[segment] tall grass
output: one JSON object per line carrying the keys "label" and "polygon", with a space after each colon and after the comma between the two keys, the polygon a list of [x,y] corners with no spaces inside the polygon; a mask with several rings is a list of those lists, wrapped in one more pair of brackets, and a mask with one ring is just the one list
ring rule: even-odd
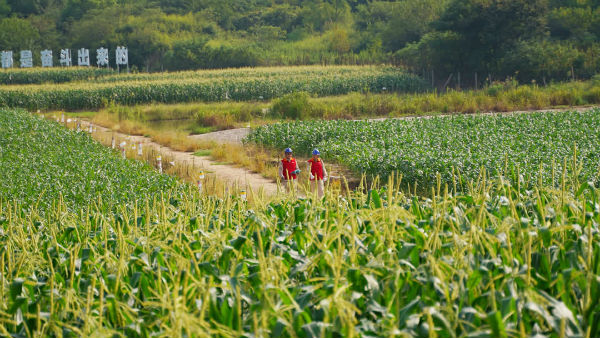
{"label": "tall grass", "polygon": [[502,83],[497,83],[485,89],[461,91],[451,90],[441,93],[399,94],[361,94],[357,93],[336,97],[315,98],[309,101],[309,117],[330,119],[387,116],[392,117],[396,116],[450,113],[503,112],[519,110],[532,110],[556,107],[563,107],[600,104],[600,82],[596,79],[588,81],[553,84],[546,87],[534,85],[518,85],[512,82]]}

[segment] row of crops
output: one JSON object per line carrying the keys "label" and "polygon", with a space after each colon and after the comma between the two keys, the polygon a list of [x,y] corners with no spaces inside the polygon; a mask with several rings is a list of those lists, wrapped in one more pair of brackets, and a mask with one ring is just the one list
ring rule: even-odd
{"label": "row of crops", "polygon": [[[172,179],[152,172],[147,166],[121,159],[83,135],[20,111],[2,110],[0,114],[0,229],[0,335],[18,337],[299,337],[595,337],[600,335],[600,246],[598,190],[591,184],[578,182],[578,174],[567,173],[571,179],[560,189],[537,185],[535,190],[497,180],[480,181],[456,197],[441,190],[426,199],[407,195],[398,188],[403,185],[390,176],[386,187],[328,195],[320,201],[312,197],[250,203],[237,197],[214,198],[183,189]],[[105,204],[124,206],[106,209]]]}
{"label": "row of crops", "polygon": [[236,68],[209,70],[188,71],[165,73],[149,73],[121,74],[103,77],[96,80],[99,82],[143,81],[172,80],[199,79],[210,79],[214,80],[223,79],[252,78],[261,78],[320,77],[343,76],[355,74],[397,73],[402,71],[401,69],[389,66],[375,66],[371,65],[363,66],[344,66],[331,65],[327,66],[297,66]]}
{"label": "row of crops", "polygon": [[478,179],[482,167],[493,175],[502,174],[520,180],[558,184],[564,169],[577,173],[586,179],[593,180],[598,176],[600,161],[600,109],[583,112],[534,113],[501,115],[456,116],[406,119],[390,119],[382,121],[316,121],[294,122],[263,126],[254,130],[247,140],[276,148],[292,147],[299,154],[309,154],[314,147],[320,149],[325,157],[332,158],[359,173],[385,177],[393,172],[401,173],[406,181],[423,186],[430,186],[437,182],[438,173],[443,183],[455,184],[458,179],[463,183]]}
{"label": "row of crops", "polygon": [[63,128],[57,123],[39,118],[21,110],[12,110],[0,109],[0,197],[9,201],[17,201],[22,205],[37,211],[43,211],[51,207],[57,198],[61,197],[72,210],[85,209],[91,201],[103,206],[132,204],[136,201],[140,202],[158,195],[162,192],[177,188],[178,184],[174,178],[156,174],[153,169],[139,162],[116,158],[110,150],[97,143],[84,133],[73,133]]}
{"label": "row of crops", "polygon": [[0,84],[5,85],[30,84],[58,83],[62,83],[78,81],[93,81],[116,73],[110,69],[102,68],[78,67],[70,67],[68,68],[36,68],[14,69],[0,69]]}
{"label": "row of crops", "polygon": [[293,67],[275,67],[241,68],[174,72],[146,73],[117,73],[113,70],[105,68],[81,67],[53,68],[30,68],[0,69],[0,84],[10,85],[23,84],[34,84],[57,83],[89,81],[94,82],[117,82],[146,81],[200,79],[207,79],[216,80],[220,79],[255,78],[264,78],[324,76],[356,74],[397,73],[400,69],[390,66],[297,66]]}
{"label": "row of crops", "polygon": [[[349,72],[342,68],[339,72],[334,69],[325,72],[321,67],[317,73],[303,71],[289,74],[282,72],[273,76],[263,76],[259,73],[252,76],[210,78],[204,77],[170,78],[168,74],[150,75],[148,80],[140,80],[105,82],[71,83],[56,85],[39,85],[7,86],[0,89],[0,107],[20,107],[32,110],[41,109],[60,109],[71,110],[100,108],[111,103],[129,105],[151,103],[213,102],[230,100],[237,101],[252,101],[273,99],[292,92],[304,91],[317,96],[341,95],[351,92],[417,92],[425,90],[427,86],[420,78],[392,68],[384,67],[357,67],[357,72]],[[223,71],[226,75],[232,71]],[[248,71],[239,71],[243,74]]]}

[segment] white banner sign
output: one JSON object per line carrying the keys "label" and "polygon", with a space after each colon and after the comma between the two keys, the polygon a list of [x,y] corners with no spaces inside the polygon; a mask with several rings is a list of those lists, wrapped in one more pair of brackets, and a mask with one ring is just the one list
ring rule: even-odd
{"label": "white banner sign", "polygon": [[116,52],[116,64],[119,65],[128,65],[128,51],[126,47],[117,47]]}
{"label": "white banner sign", "polygon": [[78,50],[78,66],[90,66],[89,50],[87,49],[82,48]]}
{"label": "white banner sign", "polygon": [[53,58],[52,51],[50,50],[45,50],[41,51],[41,57],[42,67],[53,67]]}
{"label": "white banner sign", "polygon": [[[34,66],[33,52],[30,50],[23,50],[19,52],[19,68],[30,68]],[[118,46],[115,51],[115,63],[117,66],[129,66],[128,53],[127,47],[122,46]],[[96,62],[98,67],[109,67],[109,50],[101,46],[96,52]],[[83,48],[77,49],[77,66],[91,66],[91,61],[89,49]],[[59,60],[58,62],[60,66],[69,67],[73,65],[72,55],[70,49],[61,49],[58,56]],[[10,68],[14,67],[13,51],[2,51],[0,55],[1,68]],[[41,67],[54,67],[53,55],[53,51],[47,49],[40,52]]]}
{"label": "white banner sign", "polygon": [[20,52],[20,56],[21,68],[29,68],[33,67],[33,55],[31,51],[32,50],[25,50]]}
{"label": "white banner sign", "polygon": [[9,68],[13,66],[13,52],[11,51],[2,51],[1,56],[1,60],[2,68]]}
{"label": "white banner sign", "polygon": [[102,47],[98,49],[97,50],[97,65],[100,67],[105,66],[109,66],[109,50]]}

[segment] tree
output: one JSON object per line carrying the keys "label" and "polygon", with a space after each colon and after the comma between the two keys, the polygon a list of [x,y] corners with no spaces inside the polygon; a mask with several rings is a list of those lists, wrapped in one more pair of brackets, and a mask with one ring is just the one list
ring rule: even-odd
{"label": "tree", "polygon": [[262,19],[265,25],[275,26],[280,28],[288,32],[292,31],[295,27],[299,25],[300,23],[298,19],[298,7],[285,5],[275,7],[271,10],[265,11],[261,11],[262,15]]}
{"label": "tree", "polygon": [[123,24],[124,19],[123,10],[116,7],[109,7],[104,9],[97,9],[91,10],[80,20],[74,22],[70,27],[68,33],[70,37],[70,45],[75,48],[84,46],[90,49],[95,49],[102,47],[115,46],[119,40],[119,35],[116,30]]}
{"label": "tree", "polygon": [[541,83],[548,79],[563,80],[571,79],[571,70],[580,68],[583,62],[583,54],[570,43],[559,42],[555,42],[547,40],[537,41],[521,41],[510,51],[506,55],[503,64],[503,73],[513,76],[521,82],[528,82],[535,80]]}
{"label": "tree", "polygon": [[582,44],[589,44],[597,41],[598,37],[594,31],[595,25],[599,20],[598,15],[600,15],[600,9],[592,10],[592,7],[584,7],[566,8],[563,7],[552,10],[549,14],[548,25],[550,29],[551,36],[563,40],[572,40],[577,41]]}
{"label": "tree", "polygon": [[346,53],[350,50],[350,46],[349,35],[347,30],[343,28],[337,27],[331,33],[329,41],[330,49],[336,52],[341,54]]}
{"label": "tree", "polygon": [[470,62],[469,68],[482,71],[497,70],[499,61],[505,52],[513,48],[518,41],[537,37],[543,34],[545,25],[545,17],[548,8],[546,0],[453,0],[442,16],[433,25],[439,31],[446,31],[453,32],[461,37],[463,57]]}
{"label": "tree", "polygon": [[[398,62],[418,73],[425,69],[435,69],[439,72],[444,73],[450,73],[458,69],[463,68],[466,61],[461,54],[461,43],[462,39],[458,34],[451,32],[431,32],[424,35],[419,42],[406,44],[408,45],[394,54]],[[473,58],[478,58],[474,54]]]}
{"label": "tree", "polygon": [[11,8],[7,2],[6,0],[0,0],[0,18],[8,16],[11,12]]}
{"label": "tree", "polygon": [[39,46],[40,37],[38,32],[31,24],[28,20],[15,17],[0,19],[0,45],[5,50],[10,50],[17,51],[25,49],[33,49]]}
{"label": "tree", "polygon": [[43,10],[45,8],[49,5],[50,1],[48,0],[8,0],[7,2],[10,6],[13,13],[18,14],[21,16],[28,16],[32,14],[40,14]]}
{"label": "tree", "polygon": [[105,8],[116,5],[118,0],[67,0],[66,5],[62,11],[61,16],[61,22],[69,22],[79,20],[89,11],[94,9]]}
{"label": "tree", "polygon": [[382,39],[385,43],[386,50],[391,51],[395,51],[404,47],[407,43],[416,42],[425,34],[432,30],[430,26],[433,21],[438,19],[445,9],[448,1],[438,0],[411,0],[395,3],[389,3],[388,8],[390,19],[388,23],[382,32]]}
{"label": "tree", "polygon": [[206,39],[193,38],[188,40],[179,41],[174,44],[172,49],[166,53],[164,58],[165,64],[169,69],[176,70],[180,70],[204,68],[218,68],[255,66],[259,64],[259,59],[257,54],[252,46],[228,46],[224,45],[218,46],[211,46]]}
{"label": "tree", "polygon": [[39,35],[39,47],[43,49],[47,49],[56,50],[60,48],[64,48],[64,41],[62,41],[64,37],[57,29],[55,22],[52,17],[45,15],[32,15],[27,18]]}
{"label": "tree", "polygon": [[332,0],[332,3],[325,1],[317,1],[308,3],[307,5],[303,7],[302,18],[303,23],[307,28],[321,32],[325,31],[328,27],[336,25],[347,25],[351,20],[351,16],[350,7],[345,0]]}

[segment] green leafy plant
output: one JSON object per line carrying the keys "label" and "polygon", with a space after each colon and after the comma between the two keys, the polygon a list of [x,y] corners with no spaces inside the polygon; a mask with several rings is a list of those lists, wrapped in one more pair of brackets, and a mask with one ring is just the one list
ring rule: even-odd
{"label": "green leafy plant", "polygon": [[109,206],[132,203],[145,200],[177,187],[177,181],[170,176],[157,174],[153,169],[141,162],[121,159],[117,154],[97,143],[85,133],[72,132],[62,127],[57,123],[30,114],[22,110],[11,110],[1,109],[0,114],[0,165],[0,199],[19,201],[40,211],[47,209],[60,197],[70,209],[76,210],[84,208],[92,201]]}
{"label": "green leafy plant", "polygon": [[[562,170],[567,169],[578,174],[582,180],[596,180],[600,161],[597,150],[600,122],[600,109],[583,112],[532,113],[520,114],[436,117],[407,119],[390,119],[383,121],[304,121],[261,126],[253,130],[247,140],[272,147],[291,146],[297,153],[309,155],[312,149],[319,148],[326,157],[332,158],[358,173],[373,176],[386,177],[394,172],[402,174],[405,182],[425,187],[434,185],[440,175],[441,182],[451,184],[457,179],[464,185],[481,177],[481,168],[485,168],[491,175],[501,175],[519,181],[535,182],[539,179],[548,184],[557,184]],[[574,168],[573,161],[562,161],[574,157],[581,162],[581,167]]]}

